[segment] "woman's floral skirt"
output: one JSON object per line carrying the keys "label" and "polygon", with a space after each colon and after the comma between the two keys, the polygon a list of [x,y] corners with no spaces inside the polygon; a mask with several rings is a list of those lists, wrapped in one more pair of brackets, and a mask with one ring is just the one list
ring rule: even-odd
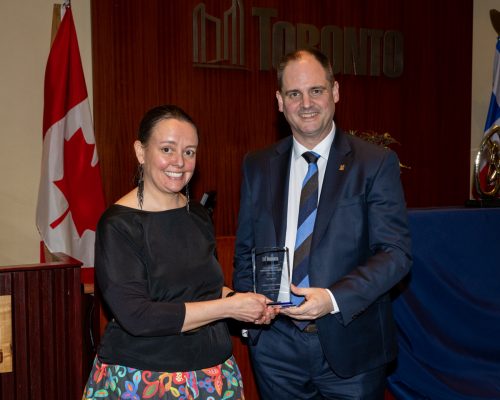
{"label": "woman's floral skirt", "polygon": [[142,399],[209,400],[225,399],[236,400],[244,400],[243,385],[240,371],[233,356],[221,364],[213,367],[195,371],[183,372],[161,372],[140,370],[118,365],[110,365],[101,363],[96,356],[83,396],[81,400],[102,399],[129,399],[138,400]]}

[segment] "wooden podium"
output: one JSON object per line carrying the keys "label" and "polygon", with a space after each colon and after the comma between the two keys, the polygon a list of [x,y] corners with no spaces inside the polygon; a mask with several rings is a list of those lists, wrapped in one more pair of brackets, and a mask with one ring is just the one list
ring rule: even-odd
{"label": "wooden podium", "polygon": [[1,323],[0,336],[0,400],[51,399],[80,399],[83,393],[82,364],[82,325],[80,269],[81,263],[63,254],[55,254],[56,260],[52,262],[28,265],[0,266],[0,319]]}

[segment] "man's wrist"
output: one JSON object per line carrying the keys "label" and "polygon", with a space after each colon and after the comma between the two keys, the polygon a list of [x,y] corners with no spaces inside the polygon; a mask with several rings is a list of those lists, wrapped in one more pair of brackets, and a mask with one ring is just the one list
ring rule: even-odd
{"label": "man's wrist", "polygon": [[340,312],[339,307],[333,294],[331,290],[327,288],[325,288],[325,289],[329,295],[332,303],[333,308],[331,312],[330,310],[330,314],[335,314],[339,312]]}

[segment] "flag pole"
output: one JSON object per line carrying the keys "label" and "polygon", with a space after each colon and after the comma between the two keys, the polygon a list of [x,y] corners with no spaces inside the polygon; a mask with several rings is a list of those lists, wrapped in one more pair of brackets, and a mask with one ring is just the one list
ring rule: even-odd
{"label": "flag pole", "polygon": [[53,6],[52,24],[51,31],[51,43],[50,41],[51,47],[54,40],[61,22],[62,18],[64,14],[61,12],[63,7],[67,8],[71,6],[71,1],[69,0],[65,0],[62,4],[58,3],[54,3]]}
{"label": "flag pole", "polygon": [[53,4],[52,22],[51,35],[51,39],[50,44],[52,47],[52,44],[55,38],[56,34],[61,22],[61,10],[62,4],[55,4],[57,3]]}

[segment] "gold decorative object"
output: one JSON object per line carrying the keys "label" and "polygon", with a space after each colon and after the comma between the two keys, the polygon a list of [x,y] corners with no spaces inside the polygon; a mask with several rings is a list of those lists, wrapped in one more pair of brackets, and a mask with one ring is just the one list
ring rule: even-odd
{"label": "gold decorative object", "polygon": [[[495,198],[500,190],[500,147],[498,141],[493,140],[493,137],[500,132],[500,126],[494,125],[484,136],[482,140],[475,160],[474,167],[475,187],[477,192],[482,199]],[[483,184],[480,179],[481,167],[481,166],[485,160],[486,175]]]}
{"label": "gold decorative object", "polygon": [[[372,131],[361,131],[361,132],[354,130],[349,130],[348,133],[354,136],[356,136],[368,142],[381,146],[388,149],[390,145],[395,143],[400,145],[400,143],[395,139],[387,132],[382,134]],[[403,164],[400,161],[400,168],[411,169],[411,167]]]}

